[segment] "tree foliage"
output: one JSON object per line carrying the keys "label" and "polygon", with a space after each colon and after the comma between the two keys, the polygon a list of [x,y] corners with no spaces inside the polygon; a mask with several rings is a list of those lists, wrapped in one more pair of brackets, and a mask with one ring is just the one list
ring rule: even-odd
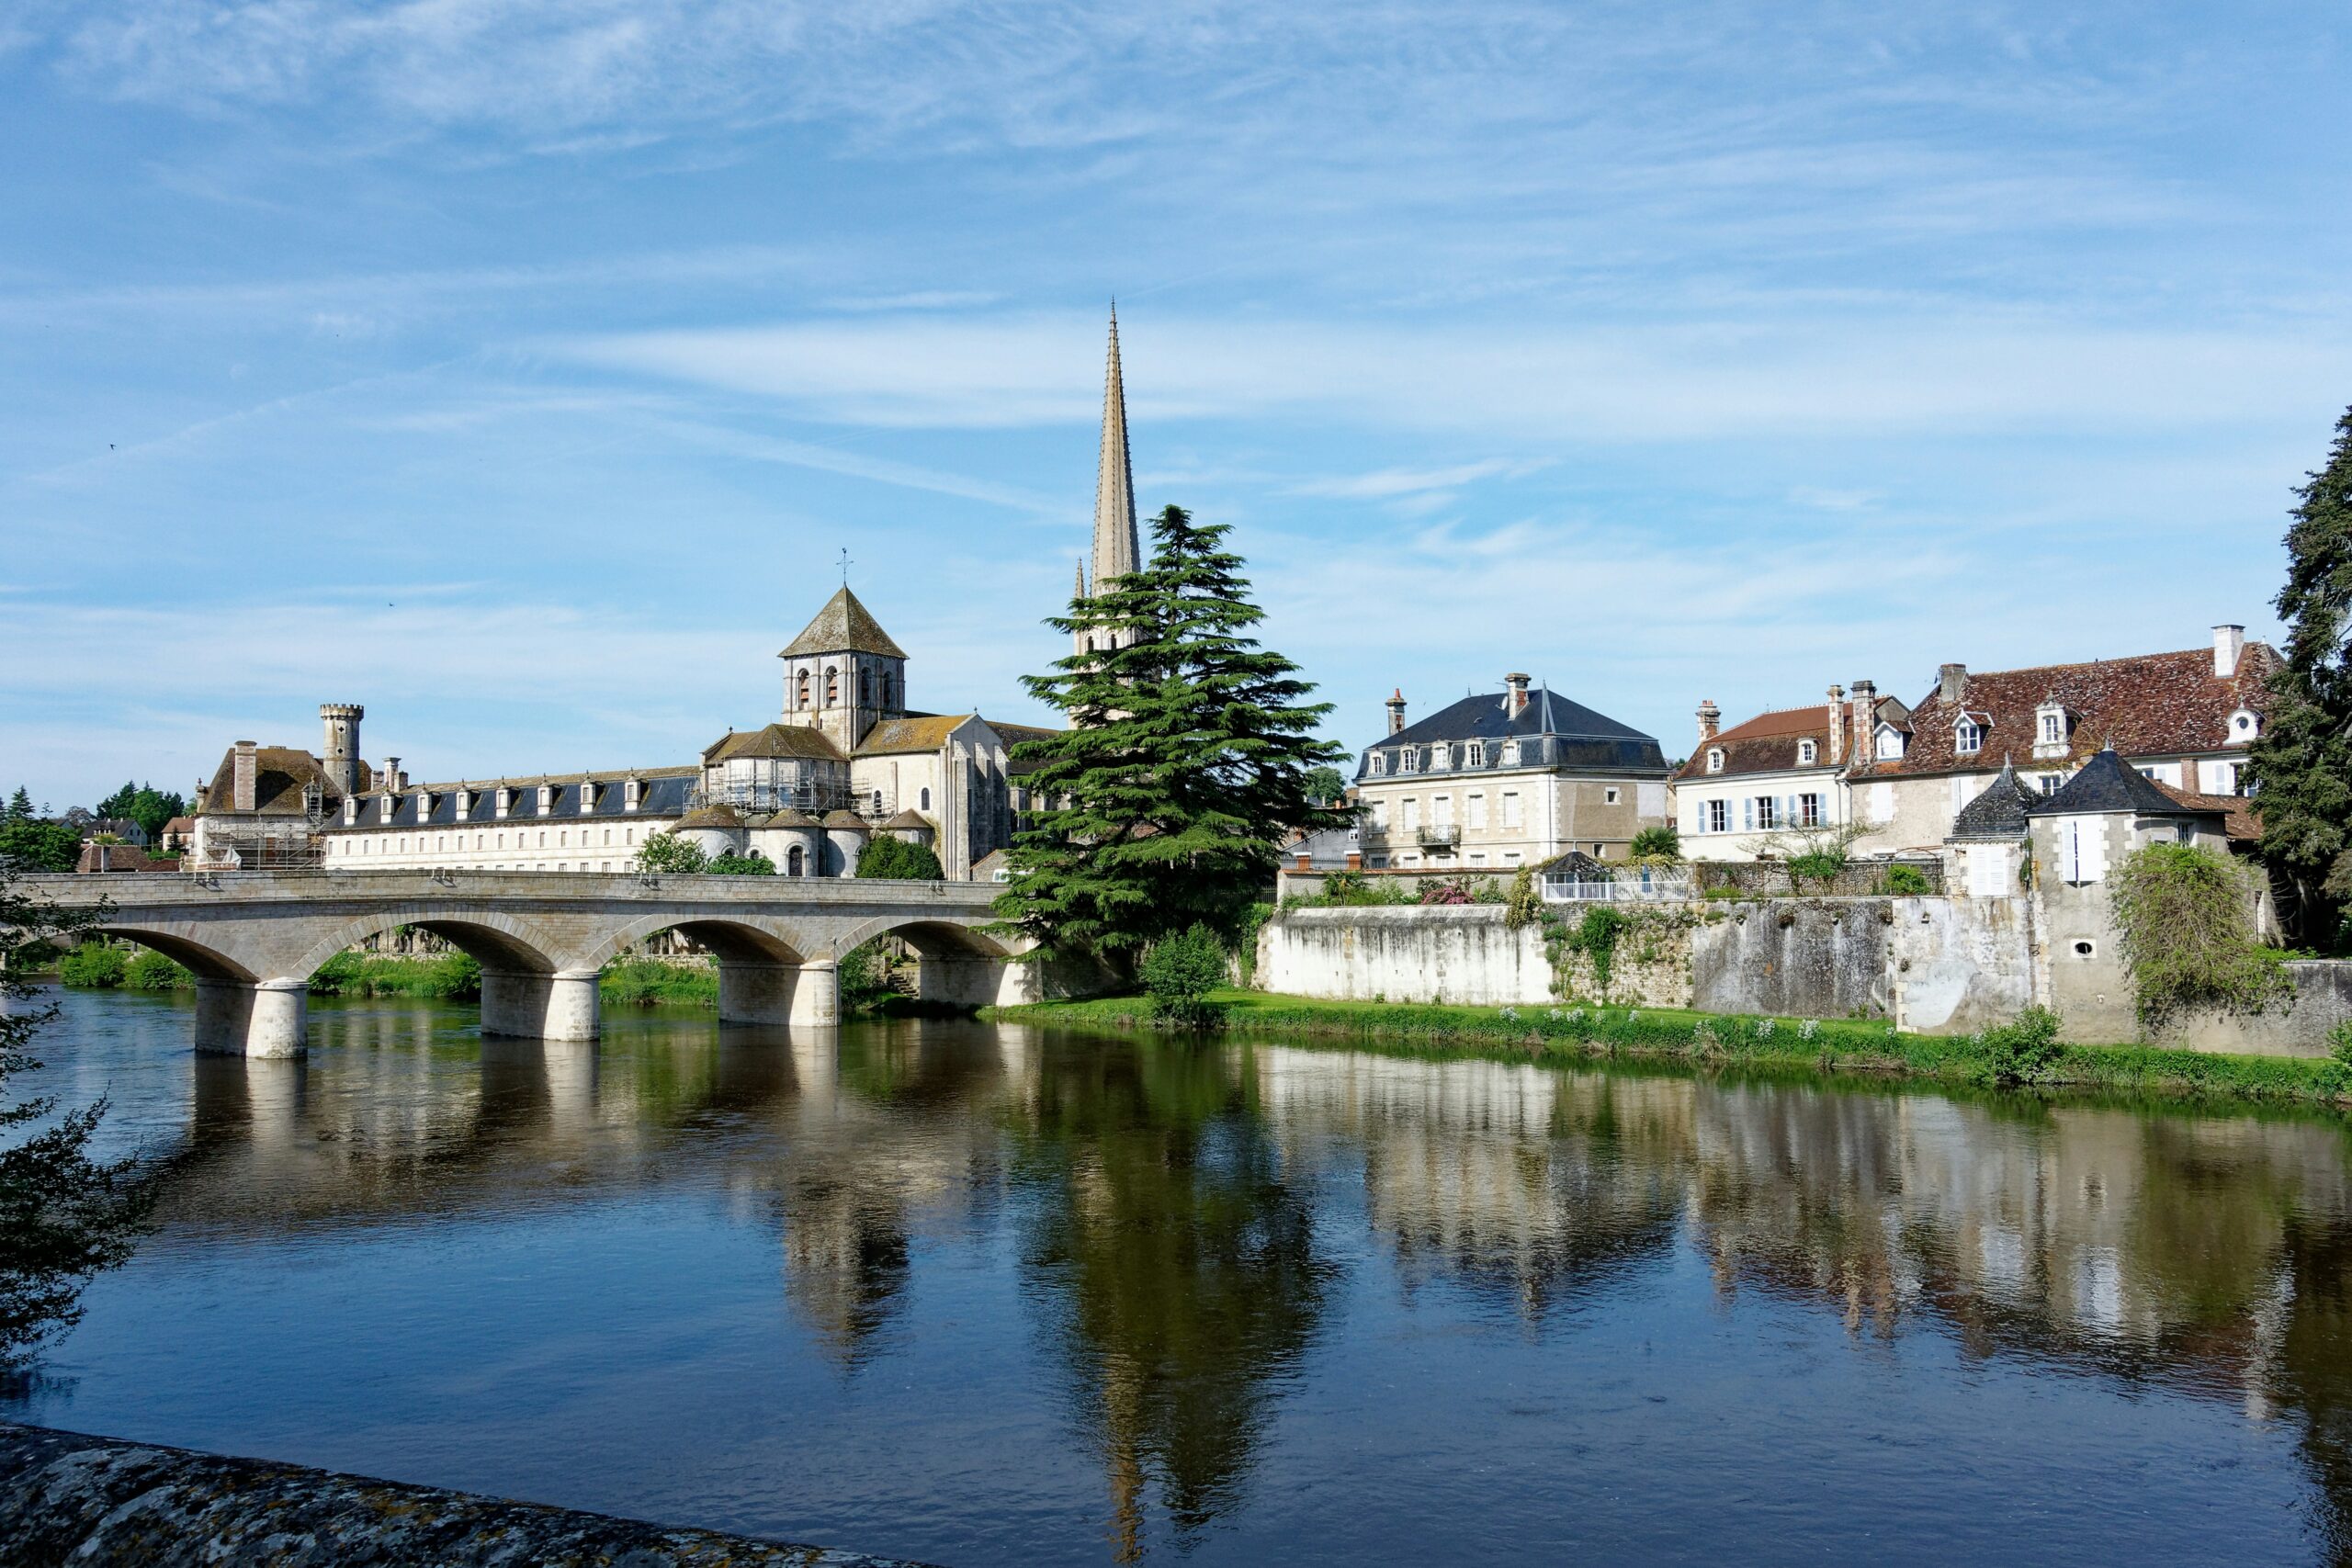
{"label": "tree foliage", "polygon": [[644,873],[699,874],[708,869],[710,859],[698,844],[673,832],[659,832],[650,835],[639,847],[636,859],[637,869]]}
{"label": "tree foliage", "polygon": [[5,1092],[7,1080],[41,1066],[29,1053],[38,1031],[55,1017],[57,1009],[30,1007],[36,990],[23,976],[22,956],[40,945],[64,945],[98,918],[94,912],[69,912],[23,893],[12,876],[0,870],[0,1367],[21,1367],[45,1340],[79,1321],[81,1292],[93,1276],[127,1261],[149,1205],[149,1189],[135,1161],[106,1163],[92,1159],[88,1145],[107,1107],[104,1098],[85,1107],[61,1111],[55,1097],[9,1098]]}
{"label": "tree foliage", "polygon": [[1635,863],[1654,865],[1679,863],[1683,859],[1678,829],[1673,825],[1645,827],[1638,830],[1631,841],[1628,852]]}
{"label": "tree foliage", "polygon": [[2253,925],[2254,888],[2245,872],[2226,856],[2192,845],[2157,842],[2135,852],[2120,867],[2109,886],[2122,959],[2135,984],[2139,1016],[2143,1029],[2153,1033],[2182,1010],[2207,1008],[2229,1013],[2258,1013],[2292,994],[2282,954],[2256,942]]}
{"label": "tree foliage", "polygon": [[[2352,637],[2352,409],[2340,417],[2326,464],[2301,487],[2286,537],[2289,574],[2274,604],[2287,627],[2282,662],[2269,681],[2270,700],[2250,755],[2249,782],[2259,791],[2263,859],[2291,893],[2292,909],[2283,909],[2307,942],[2328,928],[2330,908],[2352,890],[2352,664],[2347,664],[2347,637]],[[2326,886],[2331,870],[2346,868],[2334,893]]]}
{"label": "tree foliage", "polygon": [[741,854],[725,853],[709,858],[703,869],[709,874],[773,876],[777,873],[775,864],[763,852],[753,850]]}
{"label": "tree foliage", "polygon": [[1140,967],[1140,978],[1154,1005],[1155,1018],[1186,1027],[1201,1027],[1214,1021],[1216,1012],[1206,998],[1227,978],[1227,964],[1225,948],[1217,934],[1200,923],[1185,931],[1159,939],[1147,952]]}
{"label": "tree foliage", "polygon": [[935,881],[944,879],[944,870],[935,852],[928,846],[910,842],[886,834],[873,839],[861,850],[854,873],[858,877]]}
{"label": "tree foliage", "polygon": [[94,813],[100,818],[130,819],[138,823],[145,833],[149,843],[158,841],[166,824],[174,818],[187,813],[187,802],[176,793],[159,792],[151,784],[134,784],[127,781],[114,795],[98,803]]}
{"label": "tree foliage", "polygon": [[78,861],[82,840],[80,832],[71,824],[30,817],[0,822],[0,869],[29,873],[62,873],[73,871]]}
{"label": "tree foliage", "polygon": [[1335,806],[1343,799],[1347,786],[1343,776],[1337,768],[1329,764],[1321,764],[1309,769],[1306,777],[1307,796],[1318,805]]}
{"label": "tree foliage", "polygon": [[1221,525],[1199,525],[1185,510],[1170,505],[1152,520],[1153,557],[1140,570],[1111,581],[1049,624],[1089,649],[1057,662],[1055,674],[1023,678],[1031,693],[1067,713],[1072,728],[1019,746],[1014,756],[1035,766],[1026,782],[1033,797],[1045,803],[1009,852],[1013,874],[997,906],[1003,923],[1052,947],[1088,949],[1117,961],[1197,924],[1232,940],[1276,871],[1283,834],[1345,825],[1344,814],[1313,804],[1312,769],[1337,761],[1340,749],[1313,736],[1329,705],[1308,703],[1312,689],[1291,662],[1249,635],[1261,618]]}

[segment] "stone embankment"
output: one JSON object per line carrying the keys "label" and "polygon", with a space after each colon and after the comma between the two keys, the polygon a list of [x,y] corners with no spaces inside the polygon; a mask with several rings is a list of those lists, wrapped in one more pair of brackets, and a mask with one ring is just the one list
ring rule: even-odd
{"label": "stone embankment", "polygon": [[913,1568],[898,1560],[693,1529],[673,1529],[625,1519],[260,1461],[0,1423],[0,1562],[24,1568],[100,1562],[119,1568],[193,1568],[235,1562],[245,1568],[750,1568],[765,1563],[807,1568]]}

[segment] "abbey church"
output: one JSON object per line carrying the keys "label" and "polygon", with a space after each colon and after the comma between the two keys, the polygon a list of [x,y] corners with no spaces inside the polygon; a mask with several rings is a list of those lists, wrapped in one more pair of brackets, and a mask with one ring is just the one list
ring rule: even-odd
{"label": "abbey church", "polygon": [[[690,763],[416,784],[394,756],[377,767],[360,760],[360,704],[322,705],[322,752],[239,740],[198,788],[192,848],[198,868],[451,869],[628,872],[649,837],[673,832],[712,855],[762,853],[786,876],[850,876],[865,844],[880,834],[932,846],[950,880],[994,874],[1028,804],[1012,748],[1047,730],[971,713],[942,716],[912,706],[909,655],[845,583],[778,655],[782,664],[779,716],[756,728],[728,730]],[[1091,558],[1079,567],[1079,595],[1136,569],[1139,552],[1115,314],[1107,354]]]}

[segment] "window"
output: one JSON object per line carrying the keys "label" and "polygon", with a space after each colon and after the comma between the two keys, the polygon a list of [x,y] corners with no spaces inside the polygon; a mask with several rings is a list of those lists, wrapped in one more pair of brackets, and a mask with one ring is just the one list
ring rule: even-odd
{"label": "window", "polygon": [[1728,831],[1728,802],[1721,799],[1702,802],[1701,829],[1702,832],[1719,833]]}
{"label": "window", "polygon": [[2054,773],[2045,773],[2039,776],[2039,786],[2045,795],[2053,794],[2063,785],[2064,779],[2064,774]]}
{"label": "window", "polygon": [[920,803],[919,809],[926,812],[931,809],[931,792],[927,786],[921,789],[919,796]]}
{"label": "window", "polygon": [[835,706],[839,701],[839,673],[837,668],[828,666],[824,672],[824,699],[826,707]]}
{"label": "window", "polygon": [[1875,751],[1879,760],[1899,760],[1904,756],[1905,738],[1901,731],[1890,726],[1880,728],[1876,733]]}
{"label": "window", "polygon": [[560,830],[559,835],[559,847],[568,847],[568,830]]}
{"label": "window", "polygon": [[879,788],[873,790],[871,797],[873,814],[878,817],[882,814],[884,807],[884,799],[883,793]]}
{"label": "window", "polygon": [[1822,826],[1821,796],[1814,792],[1796,795],[1796,818],[1798,827],[1814,828]]}
{"label": "window", "polygon": [[1778,801],[1772,796],[1753,797],[1751,804],[1752,827],[1763,830],[1775,830],[1781,826]]}
{"label": "window", "polygon": [[610,828],[605,828],[603,831],[602,843],[608,847],[612,842]]}
{"label": "window", "polygon": [[1506,791],[1501,797],[1502,824],[1507,829],[1518,829],[1523,826],[1521,796],[1517,792]]}
{"label": "window", "polygon": [[2041,728],[2040,739],[2045,743],[2059,743],[2064,739],[2064,727],[2063,716],[2057,712],[2046,711],[2041,715]]}
{"label": "window", "polygon": [[1515,864],[1521,863],[1522,859],[1522,852],[1513,850],[1504,852],[1503,860],[1506,864]]}
{"label": "window", "polygon": [[1520,743],[1515,739],[1503,743],[1501,760],[1504,765],[1515,765],[1520,761],[1521,752]]}
{"label": "window", "polygon": [[1483,742],[1475,740],[1465,743],[1464,763],[1467,767],[1483,767],[1486,763],[1486,749]]}
{"label": "window", "polygon": [[1955,751],[1962,755],[1973,754],[1982,750],[1985,733],[1985,728],[1973,718],[1963,716],[1958,723],[1955,729]]}
{"label": "window", "polygon": [[1468,863],[1472,864],[1485,864],[1487,859],[1486,854],[1482,852],[1472,851],[1468,855]]}
{"label": "window", "polygon": [[1604,790],[1604,804],[1612,806],[1620,803],[1621,797],[1621,789],[1617,786],[1606,786]]}
{"label": "window", "polygon": [[1409,834],[1417,829],[1419,822],[1419,806],[1418,798],[1408,797],[1401,801],[1401,820],[1403,830]]}
{"label": "window", "polygon": [[1401,750],[1398,754],[1401,765],[1400,771],[1407,773],[1418,773],[1418,751],[1416,748],[1408,747]]}
{"label": "window", "polygon": [[1801,739],[1798,746],[1797,760],[1800,766],[1812,766],[1817,761],[1817,745],[1813,739]]}
{"label": "window", "polygon": [[809,705],[810,685],[809,673],[804,669],[797,675],[796,689],[796,707],[805,709]]}
{"label": "window", "polygon": [[1593,842],[1590,848],[1590,852],[1593,857],[1597,859],[1604,857],[1605,852],[1605,846],[1600,842]]}
{"label": "window", "polygon": [[2237,764],[2226,762],[2208,762],[2203,765],[2204,774],[2211,786],[2210,793],[2223,795],[2235,795],[2240,793],[2239,770]]}
{"label": "window", "polygon": [[1453,821],[1453,797],[1449,795],[1440,795],[1431,799],[1431,820],[1433,825],[1442,826],[1451,825]]}
{"label": "window", "polygon": [[547,835],[542,829],[537,836],[537,847],[546,847],[547,841]]}
{"label": "window", "polygon": [[1466,801],[1466,826],[1473,830],[1484,830],[1487,826],[1487,798],[1483,793],[1473,793],[1468,795]]}
{"label": "window", "polygon": [[1720,773],[1724,765],[1724,752],[1719,749],[1711,749],[1706,754],[1706,771],[1711,773]]}
{"label": "window", "polygon": [[1451,754],[1449,746],[1442,742],[1430,747],[1430,766],[1432,771],[1442,771],[1451,765],[1450,760]]}

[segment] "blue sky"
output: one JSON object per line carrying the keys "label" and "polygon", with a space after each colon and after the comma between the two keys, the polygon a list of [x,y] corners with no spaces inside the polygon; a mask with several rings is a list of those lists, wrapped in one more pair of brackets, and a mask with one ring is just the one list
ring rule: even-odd
{"label": "blue sky", "polygon": [[236,737],[313,744],[319,701],[364,701],[367,751],[433,777],[672,761],[776,708],[776,652],[831,591],[844,545],[859,592],[908,649],[918,705],[1035,718],[1015,680],[1060,651],[1046,629],[1088,539],[1105,300],[1120,298],[1139,498],[1233,524],[1281,647],[1338,703],[1330,733],[1360,746],[1396,684],[1420,712],[1520,668],[1685,751],[1701,696],[1738,716],[1863,676],[1916,697],[1943,660],[1992,668],[2195,645],[2222,619],[2269,635],[2285,506],[2352,393],[2351,20],[2340,6],[1350,5],[793,5],[735,0],[17,1],[0,13],[0,780],[63,807],[134,775],[182,788]]}

